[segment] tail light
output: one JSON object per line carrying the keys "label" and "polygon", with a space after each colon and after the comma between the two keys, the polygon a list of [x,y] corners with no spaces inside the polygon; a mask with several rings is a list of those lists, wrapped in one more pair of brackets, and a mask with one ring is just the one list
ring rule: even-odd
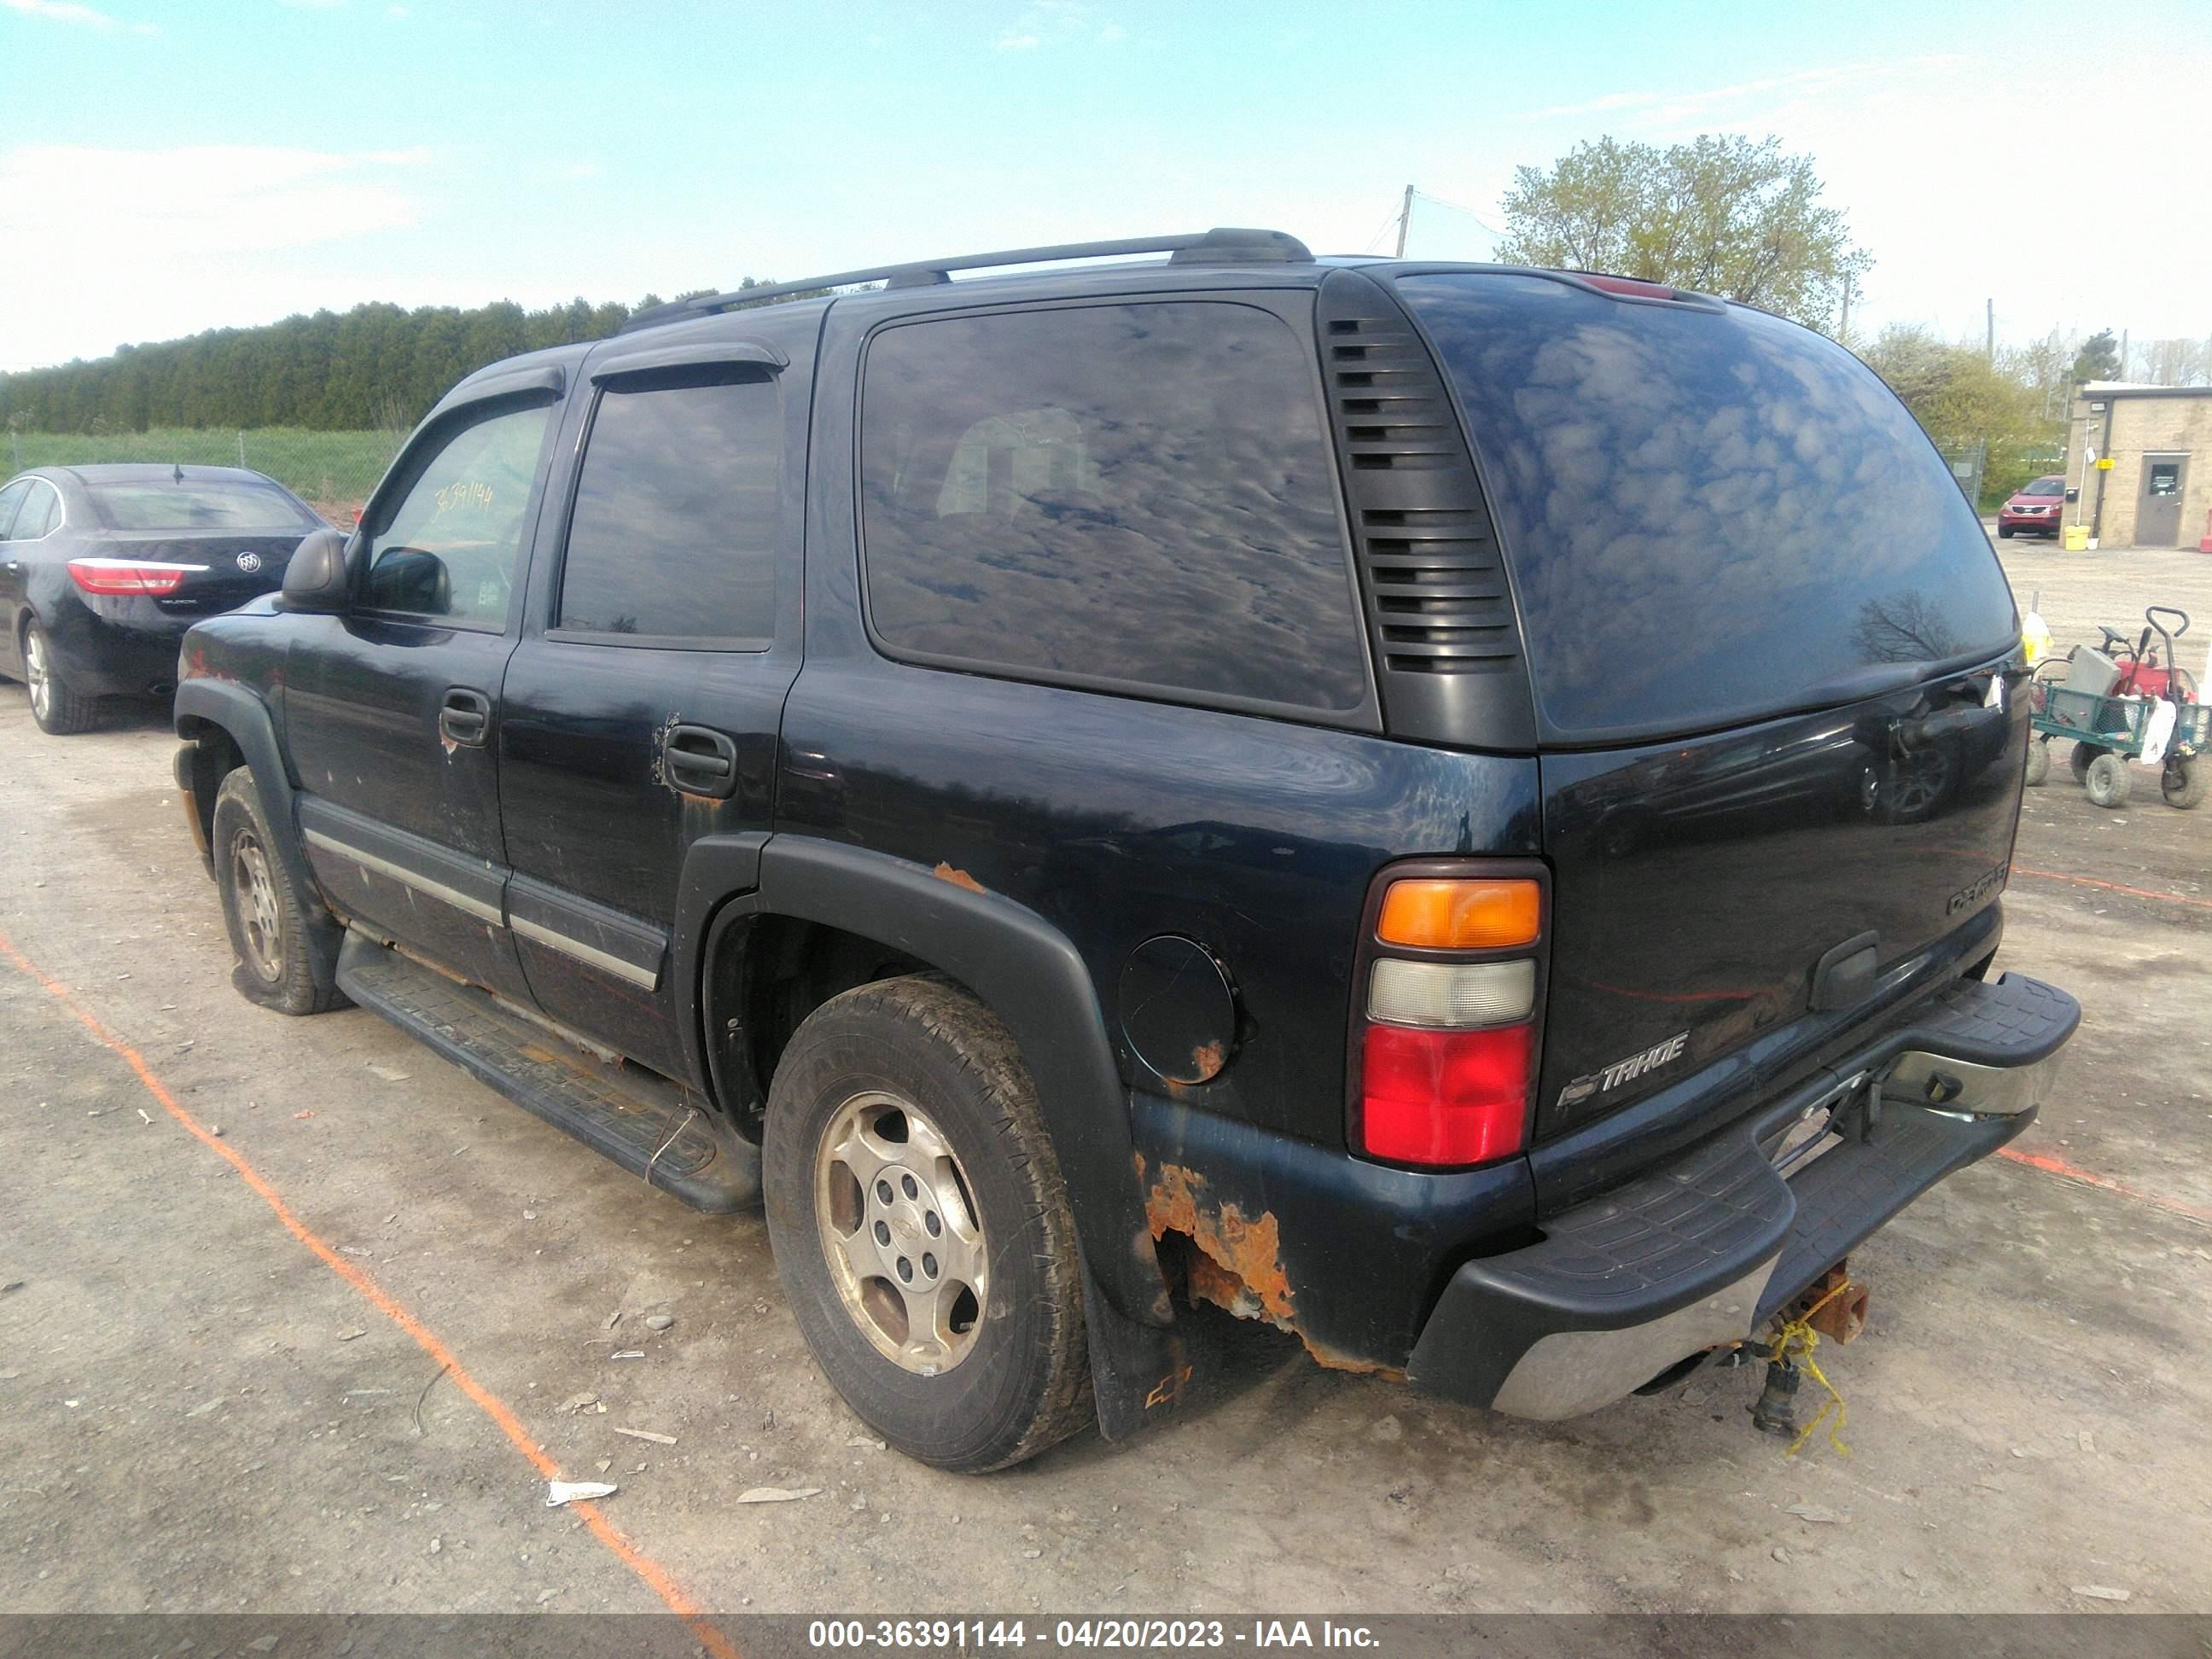
{"label": "tail light", "polygon": [[1357,963],[1349,1136],[1353,1151],[1380,1160],[1422,1167],[1460,1167],[1508,1157],[1526,1146],[1538,1057],[1548,886],[1542,866],[1525,861],[1430,860],[1388,868],[1370,892]]}
{"label": "tail light", "polygon": [[71,560],[67,566],[74,583],[86,593],[99,595],[167,595],[173,592],[189,574],[204,573],[210,568],[204,564],[155,562],[94,557]]}

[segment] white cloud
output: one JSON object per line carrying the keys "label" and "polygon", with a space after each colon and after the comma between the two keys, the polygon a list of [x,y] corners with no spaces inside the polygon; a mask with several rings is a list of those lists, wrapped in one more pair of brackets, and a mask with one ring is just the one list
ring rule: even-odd
{"label": "white cloud", "polygon": [[88,27],[104,31],[112,31],[118,27],[115,19],[105,13],[72,0],[0,0],[0,4],[19,14],[58,22]]}
{"label": "white cloud", "polygon": [[163,31],[159,24],[139,22],[124,25],[110,15],[73,0],[0,0],[0,8],[24,15],[92,29],[110,34],[126,27],[131,33],[141,36],[159,36]]}
{"label": "white cloud", "polygon": [[[1874,329],[1890,320],[1924,321],[1947,336],[1981,335],[1984,301],[1994,299],[2000,339],[2033,338],[2052,328],[2130,327],[2136,337],[2203,334],[2212,323],[2202,284],[2177,281],[2174,274],[2212,267],[2212,223],[2180,206],[2185,163],[2163,177],[2156,166],[2113,162],[2112,157],[2183,157],[2202,150],[2202,112],[2182,100],[2106,99],[2089,118],[2082,104],[2028,105],[1977,59],[1942,54],[1838,64],[1687,91],[1623,90],[1516,118],[1557,122],[1549,149],[1540,138],[1520,160],[1543,166],[1574,142],[1601,133],[1664,145],[1705,132],[1779,137],[1786,151],[1811,155],[1827,203],[1844,210],[1854,236],[1876,259],[1854,313],[1855,325]],[[2184,46],[2160,63],[2161,82],[2177,86],[2204,84],[2212,60]],[[2070,249],[2055,244],[2051,224],[2092,226]],[[2044,126],[2055,118],[2069,136],[2044,143]],[[2014,219],[2038,226],[2035,234],[2008,234]],[[2156,257],[2136,256],[2147,231]],[[2076,131],[2063,124],[2073,117],[2091,122]]]}
{"label": "white cloud", "polygon": [[1617,92],[1582,102],[1538,109],[1525,118],[1551,118],[1626,111],[1641,122],[1666,122],[1683,118],[1701,110],[1740,101],[1760,94],[1786,90],[1804,91],[1875,76],[1893,76],[1902,71],[1957,68],[1969,61],[1954,54],[1833,65],[1706,89],[1665,93],[1645,91]]}
{"label": "white cloud", "polygon": [[1086,0],[1030,0],[1016,23],[1001,33],[993,49],[1000,52],[1035,50],[1049,43],[1054,46],[1082,45],[1115,46],[1129,39],[1127,30],[1117,21],[1100,19]]}
{"label": "white cloud", "polygon": [[378,157],[299,149],[218,146],[137,151],[33,145],[0,151],[0,246],[39,246],[38,260],[18,263],[10,274],[10,303],[0,311],[0,368],[17,368],[110,350],[121,335],[150,340],[228,320],[266,319],[249,297],[270,288],[271,255],[408,227],[416,221],[416,202],[384,176],[395,166],[414,166],[428,154],[404,151]]}

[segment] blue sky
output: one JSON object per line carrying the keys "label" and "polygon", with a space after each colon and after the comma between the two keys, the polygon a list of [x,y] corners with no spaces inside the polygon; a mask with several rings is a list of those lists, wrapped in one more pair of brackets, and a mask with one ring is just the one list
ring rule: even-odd
{"label": "blue sky", "polygon": [[[2106,10],[2022,5],[1134,3],[1119,0],[975,0],[965,4],[507,3],[507,0],[0,0],[0,369],[27,367],[200,329],[381,298],[410,304],[619,298],[981,248],[1242,223],[1287,228],[1324,252],[1379,250],[1401,187],[1419,185],[1409,252],[1481,258],[1511,173],[1604,133],[1666,143],[1705,131],[1773,134],[1809,154],[1876,263],[1859,316],[1978,333],[1989,297],[2005,338],[2111,325],[2138,337],[2211,334],[2212,6],[2149,3]],[[2108,257],[2081,247],[2080,226],[2094,224]]]}

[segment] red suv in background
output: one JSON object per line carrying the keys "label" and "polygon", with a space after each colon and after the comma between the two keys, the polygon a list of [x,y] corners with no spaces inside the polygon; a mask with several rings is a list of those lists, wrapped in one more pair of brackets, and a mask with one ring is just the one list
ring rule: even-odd
{"label": "red suv in background", "polygon": [[2038,531],[2056,536],[2060,529],[2065,489],[2063,477],[2047,476],[2032,480],[2011,495],[2002,506],[1997,519],[1999,536],[2008,538],[2020,530]]}

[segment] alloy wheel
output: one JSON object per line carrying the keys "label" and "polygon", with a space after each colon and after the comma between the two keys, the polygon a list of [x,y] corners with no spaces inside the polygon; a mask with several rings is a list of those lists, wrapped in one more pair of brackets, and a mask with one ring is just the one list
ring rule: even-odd
{"label": "alloy wheel", "polygon": [[280,912],[274,880],[264,848],[252,832],[242,832],[234,838],[232,847],[234,887],[241,902],[240,920],[250,965],[263,980],[274,983],[283,975]]}
{"label": "alloy wheel", "polygon": [[24,642],[27,684],[30,702],[34,714],[42,723],[50,719],[52,711],[52,674],[47,662],[43,636],[34,629],[27,632]]}
{"label": "alloy wheel", "polygon": [[816,1161],[817,1214],[822,1247],[847,1313],[879,1352],[911,1373],[934,1376],[960,1364],[973,1349],[989,1291],[988,1256],[965,1176],[940,1128],[912,1102],[884,1092],[858,1094],[833,1114],[819,1143]]}

